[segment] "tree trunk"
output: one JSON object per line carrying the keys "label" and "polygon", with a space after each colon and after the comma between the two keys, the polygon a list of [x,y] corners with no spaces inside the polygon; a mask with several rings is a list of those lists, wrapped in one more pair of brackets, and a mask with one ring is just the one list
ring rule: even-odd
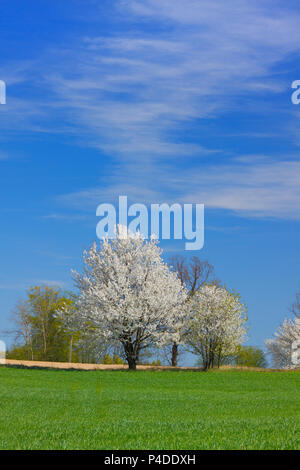
{"label": "tree trunk", "polygon": [[178,344],[174,343],[172,346],[172,353],[171,362],[172,366],[177,367],[178,363]]}
{"label": "tree trunk", "polygon": [[220,368],[222,356],[222,347],[219,348],[218,357],[218,365],[217,363],[218,368]]}
{"label": "tree trunk", "polygon": [[42,329],[43,345],[43,350],[44,360],[48,359],[47,358],[46,356],[47,354],[47,342],[46,331],[46,327],[43,321],[42,322]]}
{"label": "tree trunk", "polygon": [[140,344],[138,340],[139,338],[139,331],[137,334],[136,341],[134,342],[130,340],[132,339],[126,339],[122,342],[124,349],[125,354],[127,363],[128,363],[129,370],[136,370],[136,365],[138,361],[140,349]]}
{"label": "tree trunk", "polygon": [[73,338],[73,334],[70,339],[69,352],[69,363],[73,362],[72,361],[72,352]]}
{"label": "tree trunk", "polygon": [[139,352],[138,349],[137,344],[133,345],[131,341],[127,340],[122,343],[124,348],[125,353],[127,362],[129,367],[129,370],[136,370],[136,366],[138,359]]}
{"label": "tree trunk", "polygon": [[136,358],[135,358],[131,356],[129,357],[127,357],[128,367],[129,365],[129,370],[136,370]]}

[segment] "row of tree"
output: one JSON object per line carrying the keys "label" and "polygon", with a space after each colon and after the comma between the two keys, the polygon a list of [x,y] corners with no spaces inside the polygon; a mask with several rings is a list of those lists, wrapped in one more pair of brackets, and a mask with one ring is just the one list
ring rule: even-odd
{"label": "row of tree", "polygon": [[107,355],[118,357],[127,361],[130,369],[135,369],[137,364],[157,352],[166,354],[171,364],[176,367],[181,349],[199,355],[204,369],[234,361],[252,360],[258,351],[240,348],[246,334],[246,308],[237,293],[226,288],[215,278],[213,266],[194,257],[189,261],[179,257],[173,258],[169,264],[164,262],[156,239],[144,240],[139,233],[129,234],[119,227],[114,240],[103,240],[98,247],[95,243],[89,251],[84,253],[84,273],[73,273],[78,294],[64,293],[58,289],[37,286],[30,289],[26,301],[19,303],[15,312],[15,331],[16,345],[10,355],[15,357],[25,355],[27,359],[58,361],[99,362]]}
{"label": "row of tree", "polygon": [[[88,335],[88,331],[70,333],[66,320],[62,321],[57,314],[62,307],[66,308],[70,310],[74,304],[74,296],[70,293],[61,291],[60,289],[48,286],[33,286],[27,293],[27,298],[19,302],[13,312],[12,320],[15,327],[5,333],[14,337],[14,345],[8,352],[7,358],[43,361],[95,362],[98,358],[99,348],[102,348],[100,343],[91,344],[94,335]],[[108,352],[101,349],[101,354],[105,355]]]}

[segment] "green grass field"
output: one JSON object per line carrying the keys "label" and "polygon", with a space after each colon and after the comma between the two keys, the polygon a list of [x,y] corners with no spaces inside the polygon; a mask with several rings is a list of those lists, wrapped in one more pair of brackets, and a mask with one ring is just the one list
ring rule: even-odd
{"label": "green grass field", "polygon": [[275,372],[231,371],[196,372],[144,371],[133,372],[121,371],[87,371],[30,370],[1,367],[0,372],[0,449],[182,449],[300,449],[300,372]]}

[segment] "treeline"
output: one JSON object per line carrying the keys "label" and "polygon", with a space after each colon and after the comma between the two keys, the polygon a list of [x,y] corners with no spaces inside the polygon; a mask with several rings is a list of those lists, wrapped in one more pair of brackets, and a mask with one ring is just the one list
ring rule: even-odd
{"label": "treeline", "polygon": [[[95,339],[95,331],[87,331],[70,334],[63,321],[57,315],[57,311],[63,306],[74,306],[75,301],[72,293],[48,286],[32,286],[27,293],[27,299],[18,302],[16,307],[12,313],[12,320],[15,327],[6,333],[14,338],[13,346],[7,351],[7,359],[60,362],[116,364],[125,364],[125,356],[115,344],[109,345],[105,342],[101,343]],[[267,364],[264,352],[260,348],[240,345],[233,355],[222,360],[222,365],[230,365],[265,368]],[[166,364],[176,366],[187,349],[173,344],[154,352],[158,359],[152,360],[153,351],[149,351],[142,356],[141,363],[155,365]],[[185,266],[185,274],[190,280],[195,277],[200,281],[203,277],[207,280],[207,261],[202,267],[202,262],[194,257],[190,264],[183,258],[173,258],[174,265]],[[203,363],[201,356],[196,364],[202,367]],[[209,271],[213,272],[213,268],[209,266]]]}
{"label": "treeline", "polygon": [[8,352],[7,358],[45,361],[99,363],[128,363],[130,369],[135,369],[138,363],[153,363],[153,356],[156,364],[166,363],[176,367],[181,355],[188,351],[199,357],[199,362],[204,369],[229,364],[264,367],[266,363],[263,352],[257,348],[242,346],[247,329],[246,307],[237,292],[228,290],[215,276],[213,266],[195,256],[188,260],[183,257],[176,257],[165,263],[155,240],[144,241],[139,234],[127,237],[118,232],[114,240],[104,240],[99,248],[96,244],[84,256],[85,267],[83,275],[75,273],[76,294],[48,286],[35,286],[29,289],[26,299],[19,302],[13,313],[14,327],[9,333],[14,336],[14,345]]}

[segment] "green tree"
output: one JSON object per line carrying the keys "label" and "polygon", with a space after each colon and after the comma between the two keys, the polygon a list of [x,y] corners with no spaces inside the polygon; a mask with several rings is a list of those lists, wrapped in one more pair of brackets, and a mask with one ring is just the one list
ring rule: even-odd
{"label": "green tree", "polygon": [[71,304],[72,299],[69,295],[64,293],[61,289],[48,286],[34,286],[28,290],[26,300],[18,303],[13,313],[13,320],[15,328],[10,332],[14,334],[14,345],[9,354],[11,358],[25,359],[51,361],[68,361],[70,337],[69,332],[65,330],[61,319],[57,318],[57,311]]}
{"label": "green tree", "polygon": [[267,365],[267,363],[264,352],[259,348],[251,346],[239,346],[234,359],[235,364],[240,366],[255,367],[265,368]]}

